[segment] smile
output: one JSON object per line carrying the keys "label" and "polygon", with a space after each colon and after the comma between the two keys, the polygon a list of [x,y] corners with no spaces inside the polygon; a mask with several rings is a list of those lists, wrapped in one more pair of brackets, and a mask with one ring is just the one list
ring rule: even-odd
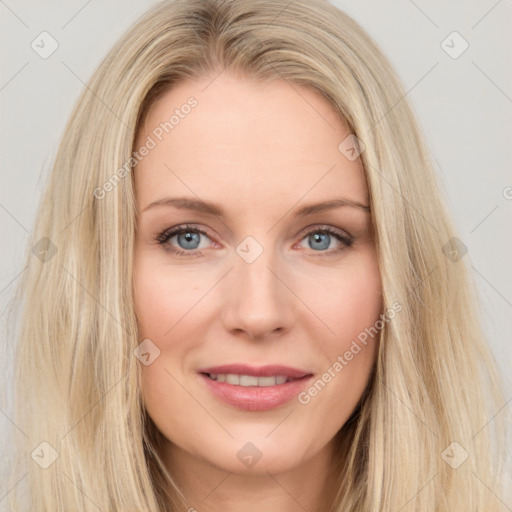
{"label": "smile", "polygon": [[203,369],[198,372],[210,393],[216,398],[233,407],[250,411],[264,411],[279,407],[293,400],[304,388],[313,375],[309,372],[283,366],[271,365],[257,368],[244,365],[225,365],[223,366]]}
{"label": "smile", "polygon": [[236,385],[248,387],[251,386],[265,387],[278,385],[286,383],[290,378],[281,375],[265,377],[258,377],[250,375],[224,374],[208,374],[211,379],[220,382],[225,382],[232,385]]}

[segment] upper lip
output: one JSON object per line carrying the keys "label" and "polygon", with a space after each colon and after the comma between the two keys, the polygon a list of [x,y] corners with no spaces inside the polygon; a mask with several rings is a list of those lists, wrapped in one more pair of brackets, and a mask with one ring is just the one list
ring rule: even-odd
{"label": "upper lip", "polygon": [[282,365],[276,365],[252,366],[244,364],[228,364],[224,365],[208,367],[198,370],[199,373],[212,374],[230,374],[247,375],[259,377],[278,376],[276,375],[283,376],[290,378],[298,379],[312,374],[312,372]]}

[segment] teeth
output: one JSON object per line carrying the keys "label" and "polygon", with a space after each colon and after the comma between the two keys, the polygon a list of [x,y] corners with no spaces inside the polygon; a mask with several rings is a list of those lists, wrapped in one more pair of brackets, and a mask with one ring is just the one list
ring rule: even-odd
{"label": "teeth", "polygon": [[258,386],[258,377],[254,376],[241,375],[240,378],[239,384],[242,386]]}
{"label": "teeth", "polygon": [[270,376],[268,377],[259,377],[257,378],[259,386],[272,386],[277,384],[278,383],[276,377]]}
{"label": "teeth", "polygon": [[240,376],[235,374],[227,374],[226,377],[226,383],[235,385],[239,385],[240,383]]}
{"label": "teeth", "polygon": [[234,385],[238,385],[246,387],[252,386],[265,387],[283,384],[289,379],[285,376],[275,376],[259,377],[246,375],[230,374],[209,374],[210,378],[219,382],[223,382]]}
{"label": "teeth", "polygon": [[286,382],[287,380],[288,379],[284,376],[276,376],[276,384],[282,384]]}

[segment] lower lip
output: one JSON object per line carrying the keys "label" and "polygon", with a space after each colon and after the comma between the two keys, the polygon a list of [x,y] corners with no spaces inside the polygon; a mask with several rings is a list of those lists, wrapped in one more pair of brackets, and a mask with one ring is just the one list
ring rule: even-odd
{"label": "lower lip", "polygon": [[254,386],[246,386],[234,385],[223,382],[219,382],[210,378],[204,374],[199,374],[213,394],[228,404],[237,408],[252,411],[263,411],[273,409],[289,402],[297,396],[305,386],[312,376],[305,377],[278,385],[264,387]]}

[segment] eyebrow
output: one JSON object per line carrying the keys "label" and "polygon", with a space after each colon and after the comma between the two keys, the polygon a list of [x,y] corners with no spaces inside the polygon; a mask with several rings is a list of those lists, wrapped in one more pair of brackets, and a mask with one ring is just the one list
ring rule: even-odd
{"label": "eyebrow", "polygon": [[[222,218],[224,218],[225,214],[223,208],[219,205],[211,202],[189,197],[170,197],[157,200],[151,203],[142,210],[144,212],[150,209],[160,206],[169,206],[182,209],[204,213]],[[301,217],[330,210],[341,207],[350,207],[362,210],[366,212],[370,212],[370,207],[359,202],[345,198],[335,198],[322,202],[309,204],[302,207],[295,212],[295,215]]]}

